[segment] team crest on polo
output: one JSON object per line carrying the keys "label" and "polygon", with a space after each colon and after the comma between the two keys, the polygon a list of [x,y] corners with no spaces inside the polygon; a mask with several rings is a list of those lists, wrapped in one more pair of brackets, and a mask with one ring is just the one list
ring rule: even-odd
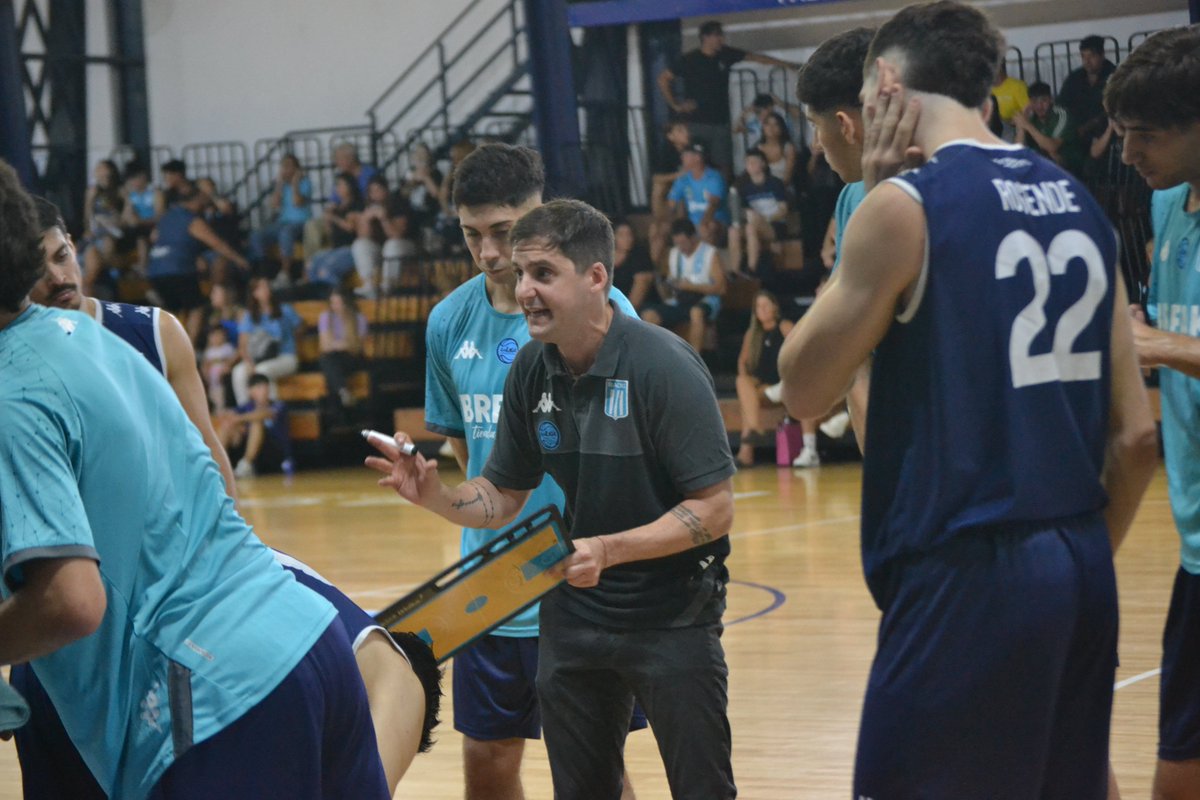
{"label": "team crest on polo", "polygon": [[629,382],[625,380],[607,379],[606,383],[604,409],[605,415],[615,420],[627,417],[629,412]]}
{"label": "team crest on polo", "polygon": [[551,420],[545,420],[538,424],[537,430],[539,441],[542,446],[545,450],[553,450],[557,449],[561,441],[561,435],[557,426]]}

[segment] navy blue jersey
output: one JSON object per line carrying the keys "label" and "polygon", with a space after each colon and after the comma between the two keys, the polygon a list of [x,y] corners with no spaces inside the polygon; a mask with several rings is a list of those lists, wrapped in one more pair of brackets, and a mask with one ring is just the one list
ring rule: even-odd
{"label": "navy blue jersey", "polygon": [[96,308],[95,318],[102,325],[139,351],[159,373],[166,375],[166,359],[163,352],[161,336],[159,330],[159,319],[160,309],[156,307],[95,300]]}
{"label": "navy blue jersey", "polygon": [[1024,148],[953,142],[940,148],[925,166],[891,181],[923,205],[927,223],[927,260],[912,297],[878,347],[873,366],[863,492],[863,556],[869,582],[892,559],[930,550],[963,533],[991,526],[1011,527],[1097,512],[1108,502],[1101,481],[1109,405],[1110,344],[1116,257],[1115,233],[1085,188],[1057,166]]}

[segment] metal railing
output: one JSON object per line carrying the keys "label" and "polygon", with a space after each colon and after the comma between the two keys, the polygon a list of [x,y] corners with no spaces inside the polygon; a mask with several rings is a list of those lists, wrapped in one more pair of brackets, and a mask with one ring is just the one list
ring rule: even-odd
{"label": "metal railing", "polygon": [[[1082,39],[1067,40],[1042,43],[1036,46],[1033,55],[1035,79],[1048,83],[1057,96],[1063,81],[1070,72],[1083,64],[1079,54],[1078,47]],[[1117,64],[1121,61],[1123,48],[1116,38],[1111,36],[1104,36],[1105,48],[1105,57]]]}

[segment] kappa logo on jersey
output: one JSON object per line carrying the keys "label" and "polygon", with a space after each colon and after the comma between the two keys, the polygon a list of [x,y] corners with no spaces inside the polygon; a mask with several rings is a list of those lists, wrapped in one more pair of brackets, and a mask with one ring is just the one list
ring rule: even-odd
{"label": "kappa logo on jersey", "polygon": [[62,317],[58,317],[56,321],[59,327],[68,335],[73,334],[76,328],[76,324],[75,321]]}
{"label": "kappa logo on jersey", "polygon": [[605,415],[615,420],[627,417],[629,412],[629,382],[624,380],[607,379],[606,384],[604,410]]}
{"label": "kappa logo on jersey", "polygon": [[466,359],[482,359],[483,357],[473,340],[465,340],[461,345],[454,358],[455,360]]}
{"label": "kappa logo on jersey", "polygon": [[539,401],[533,410],[534,413],[548,413],[561,410],[553,401],[551,392],[543,392]]}
{"label": "kappa logo on jersey", "polygon": [[115,316],[122,317],[122,308],[116,303],[109,303],[105,303],[105,310],[109,313]]}
{"label": "kappa logo on jersey", "polygon": [[152,316],[153,312],[153,308],[146,306],[135,306],[135,312],[148,318]]}

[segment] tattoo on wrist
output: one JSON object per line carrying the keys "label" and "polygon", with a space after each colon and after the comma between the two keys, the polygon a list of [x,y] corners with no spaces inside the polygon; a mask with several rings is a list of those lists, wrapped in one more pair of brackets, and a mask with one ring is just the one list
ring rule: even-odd
{"label": "tattoo on wrist", "polygon": [[681,521],[691,534],[692,541],[696,545],[701,545],[712,541],[713,536],[703,524],[698,516],[685,506],[681,504],[671,509],[670,513]]}
{"label": "tattoo on wrist", "polygon": [[455,500],[451,506],[458,511],[462,511],[473,505],[478,505],[484,516],[484,523],[481,527],[485,527],[495,518],[495,507],[493,499],[485,489],[474,481],[467,482],[474,490],[474,495],[466,499]]}

